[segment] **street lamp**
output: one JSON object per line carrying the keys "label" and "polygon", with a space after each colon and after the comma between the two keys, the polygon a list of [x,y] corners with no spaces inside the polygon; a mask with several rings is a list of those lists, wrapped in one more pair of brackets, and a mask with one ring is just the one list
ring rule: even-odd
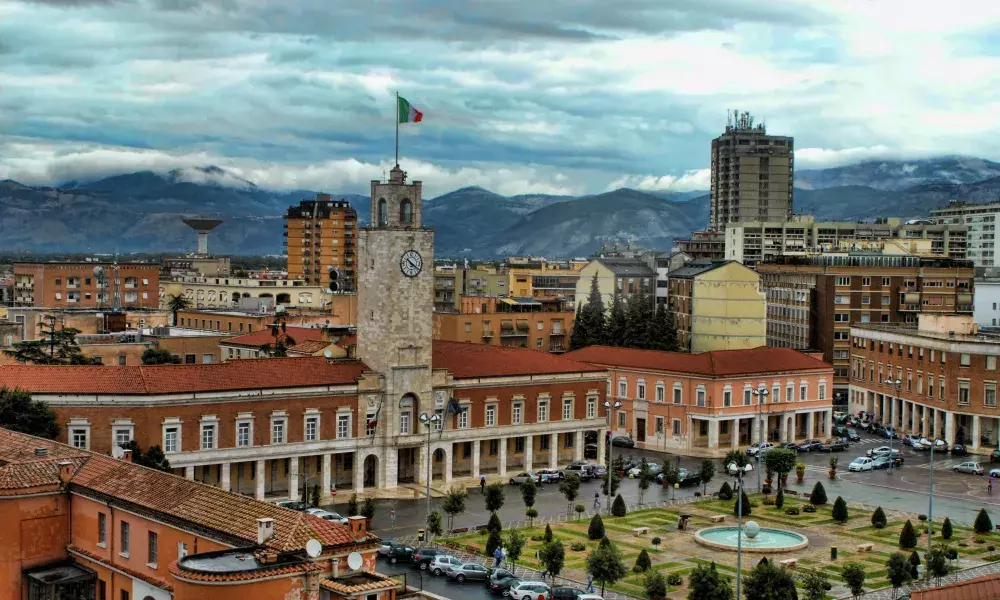
{"label": "street lamp", "polygon": [[617,409],[623,406],[621,402],[616,400],[613,404],[606,400],[603,405],[606,409],[606,415],[608,419],[609,431],[608,442],[607,489],[607,506],[608,514],[611,515],[612,478],[613,472],[613,438],[614,440],[613,429],[612,408]]}
{"label": "street lamp", "polygon": [[[934,454],[937,438],[932,435],[930,451],[929,474],[929,503],[927,525],[928,545],[927,552],[930,557],[932,532],[933,512],[934,476]],[[929,419],[926,416],[921,419],[923,424],[922,430],[929,431],[927,424]],[[926,569],[928,581],[930,580],[930,569],[925,567]]]}
{"label": "street lamp", "polygon": [[442,422],[442,418],[439,414],[429,415],[425,412],[419,415],[419,420],[427,427],[426,457],[427,465],[426,498],[426,511],[425,520],[429,515],[431,511],[430,505],[431,495],[432,465],[432,459],[430,447],[431,441],[431,433],[437,423]]}
{"label": "street lamp", "polygon": [[886,473],[891,476],[894,463],[892,452],[892,443],[896,433],[895,426],[895,401],[901,392],[901,386],[902,382],[898,378],[894,380],[890,377],[885,380],[885,384],[893,388],[893,394],[891,400],[889,414],[890,427],[892,428],[889,438],[889,465]]}
{"label": "street lamp", "polygon": [[743,530],[742,519],[742,510],[743,482],[744,476],[754,470],[753,466],[749,463],[741,467],[734,461],[727,466],[727,470],[731,476],[735,477],[737,490],[737,515],[738,519],[737,538],[737,550],[738,556],[736,580],[736,599],[741,598],[742,545]]}
{"label": "street lamp", "polygon": [[757,469],[757,487],[759,492],[761,490],[760,473],[760,462],[762,453],[761,449],[761,445],[766,437],[766,433],[765,428],[762,423],[762,407],[765,402],[769,392],[766,388],[762,387],[752,391],[753,396],[758,397],[758,413],[757,417],[758,425],[758,447],[756,455]]}

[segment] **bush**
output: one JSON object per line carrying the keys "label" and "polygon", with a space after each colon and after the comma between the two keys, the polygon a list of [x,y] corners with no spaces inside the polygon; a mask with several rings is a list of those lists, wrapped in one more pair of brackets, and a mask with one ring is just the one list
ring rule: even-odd
{"label": "bush", "polygon": [[776,501],[775,500],[770,498],[771,497],[765,497],[762,502],[763,502],[763,505],[767,506],[771,506],[776,505]]}
{"label": "bush", "polygon": [[783,508],[784,500],[784,493],[782,489],[779,489],[774,501],[774,505],[779,509]]}
{"label": "bush", "polygon": [[814,513],[816,512],[816,508],[814,505],[810,504],[806,504],[802,506],[802,512],[807,513]]}
{"label": "bush", "polygon": [[591,540],[599,540],[605,537],[605,529],[602,518],[599,514],[595,514],[590,523],[588,530],[588,538]]}
{"label": "bush", "polygon": [[821,482],[817,482],[814,487],[810,496],[810,503],[814,505],[822,505],[827,503],[827,496],[824,488]]}
{"label": "bush", "polygon": [[502,525],[500,520],[496,513],[492,513],[487,525],[487,531],[492,533],[493,532],[499,533],[502,529]]}
{"label": "bush", "polygon": [[976,533],[989,533],[993,528],[992,522],[984,509],[980,509],[974,523],[974,529]]}
{"label": "bush", "polygon": [[612,504],[611,514],[616,517],[622,517],[626,516],[627,512],[626,506],[624,500],[620,494],[618,494]]}
{"label": "bush", "polygon": [[899,538],[899,547],[906,549],[911,549],[915,547],[917,543],[917,536],[912,524],[908,519],[902,529]]}
{"label": "bush", "polygon": [[986,542],[987,541],[981,538],[977,537],[973,539],[973,542],[977,544],[985,544]]}
{"label": "bush", "polygon": [[634,570],[638,572],[644,572],[649,570],[652,566],[651,560],[646,550],[647,549],[642,549],[637,557],[635,564]]}
{"label": "bush", "polygon": [[941,537],[946,540],[950,540],[953,534],[953,530],[952,525],[949,518],[947,516],[942,523],[941,532]]}
{"label": "bush", "polygon": [[733,496],[733,491],[731,487],[728,482],[724,482],[720,488],[718,495],[720,500],[732,500]]}
{"label": "bush", "polygon": [[540,534],[538,534],[530,536],[531,541],[539,542],[543,542],[544,540],[544,536]]}
{"label": "bush", "polygon": [[702,495],[703,494],[699,491],[695,491],[697,492],[694,492],[694,497],[701,497]]}
{"label": "bush", "polygon": [[919,514],[918,517],[919,520],[923,522],[923,521],[927,521],[928,518],[926,514]]}
{"label": "bush", "polygon": [[882,508],[879,505],[872,514],[870,519],[871,523],[876,529],[880,529],[884,528],[887,524],[887,518]]}
{"label": "bush", "polygon": [[840,496],[838,496],[833,505],[832,515],[834,519],[842,523],[848,522],[849,517],[848,508],[845,500]]}
{"label": "bush", "polygon": [[485,553],[487,557],[493,557],[495,551],[502,543],[502,541],[499,532],[495,531],[491,531],[485,547]]}
{"label": "bush", "polygon": [[785,510],[785,514],[790,515],[799,515],[800,511],[798,507],[789,507],[791,508]]}
{"label": "bush", "polygon": [[653,537],[651,541],[651,542],[654,547],[658,547],[661,543],[662,541],[660,537]]}
{"label": "bush", "polygon": [[667,583],[664,577],[661,573],[654,571],[647,575],[645,583],[646,598],[653,600],[658,600],[666,597],[667,590],[666,589]]}
{"label": "bush", "polygon": [[575,542],[571,544],[571,550],[579,552],[582,551],[586,550],[587,547],[585,543],[581,542]]}
{"label": "bush", "polygon": [[550,525],[546,524],[543,537],[544,543],[548,543],[553,541],[553,534]]}
{"label": "bush", "polygon": [[574,508],[574,510],[577,514],[577,520],[579,520],[580,516],[586,511],[586,507],[582,504],[576,504]]}
{"label": "bush", "polygon": [[[748,497],[745,493],[741,493],[741,501],[734,502],[733,514],[739,516],[740,513],[743,517],[749,516],[752,510],[752,506]],[[737,511],[742,511],[741,513]]]}
{"label": "bush", "polygon": [[957,560],[958,556],[957,550],[950,548],[946,550],[946,555],[949,560]]}
{"label": "bush", "polygon": [[[965,542],[958,542],[958,546],[961,547],[968,547],[968,544]],[[982,543],[982,541],[980,540],[976,540],[977,542]]]}
{"label": "bush", "polygon": [[683,582],[683,578],[681,574],[675,573],[668,573],[666,576],[666,582],[668,585],[675,586],[681,585]]}

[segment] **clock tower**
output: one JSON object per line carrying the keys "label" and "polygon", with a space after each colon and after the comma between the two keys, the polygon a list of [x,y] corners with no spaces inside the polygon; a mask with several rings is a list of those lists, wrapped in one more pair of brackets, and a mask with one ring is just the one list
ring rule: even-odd
{"label": "clock tower", "polygon": [[[362,395],[359,418],[378,413],[371,453],[378,452],[379,487],[395,488],[398,476],[408,478],[414,469],[412,449],[397,450],[397,445],[409,444],[408,436],[417,436],[424,431],[417,418],[421,412],[433,413],[432,379],[433,231],[421,226],[422,186],[420,181],[406,182],[406,175],[397,164],[391,171],[388,182],[371,181],[370,225],[359,230],[358,258],[357,356],[381,376],[382,393]],[[372,469],[370,458],[365,469]]]}

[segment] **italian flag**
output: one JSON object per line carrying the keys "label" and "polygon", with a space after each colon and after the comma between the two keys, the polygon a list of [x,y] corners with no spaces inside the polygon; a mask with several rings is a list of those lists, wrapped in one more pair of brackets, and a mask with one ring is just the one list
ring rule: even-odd
{"label": "italian flag", "polygon": [[398,123],[417,123],[421,121],[424,114],[416,109],[405,99],[399,96],[398,101]]}

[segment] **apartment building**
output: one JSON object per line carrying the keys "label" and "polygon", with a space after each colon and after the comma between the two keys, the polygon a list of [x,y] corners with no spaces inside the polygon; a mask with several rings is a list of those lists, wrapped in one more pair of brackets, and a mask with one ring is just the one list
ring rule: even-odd
{"label": "apartment building", "polygon": [[[363,597],[372,600],[394,600],[402,584],[375,572],[375,554],[380,544],[363,517],[352,517],[345,526],[131,463],[129,451],[120,460],[80,447],[0,429],[0,528],[19,534],[0,537],[0,596],[6,599],[177,600],[284,600],[288,598],[345,600]],[[356,552],[360,564],[345,559]]]}
{"label": "apartment building", "polygon": [[760,284],[760,276],[752,270],[734,261],[693,260],[670,274],[668,285],[668,308],[674,315],[680,346],[693,352],[755,348],[766,344],[766,300]]}
{"label": "apartment building", "polygon": [[[873,413],[879,421],[893,425],[899,432],[943,439],[949,444],[964,443],[972,449],[987,453],[996,448],[1000,439],[1000,413],[997,409],[997,360],[1000,355],[1000,335],[980,333],[969,315],[948,315],[920,314],[917,323],[872,324],[852,326],[851,331],[851,349],[850,407],[852,411],[865,410]],[[898,390],[886,380],[901,381]]]}
{"label": "apartment building", "polygon": [[967,258],[977,267],[985,267],[1000,266],[995,253],[1000,241],[998,237],[997,220],[1000,215],[1000,202],[991,203],[973,204],[958,202],[950,202],[945,208],[931,209],[931,220],[937,223],[963,225],[968,228]]}
{"label": "apartment building", "polygon": [[514,297],[541,298],[560,297],[574,303],[582,269],[590,262],[582,259],[556,261],[533,257],[509,257],[505,265],[509,276],[509,294]]}
{"label": "apartment building", "polygon": [[640,449],[718,456],[729,450],[761,441],[785,442],[830,437],[832,418],[832,366],[808,355],[790,349],[761,347],[743,350],[715,351],[696,354],[591,346],[565,354],[569,358],[608,369],[607,394],[611,402],[621,402],[614,415],[612,429],[616,435],[630,435]]}
{"label": "apartment building", "polygon": [[436,312],[457,312],[461,309],[462,298],[467,296],[486,297],[510,297],[510,283],[511,277],[506,267],[485,264],[472,266],[451,263],[447,264],[435,265],[434,274],[434,307]]}
{"label": "apartment building", "polygon": [[[974,270],[970,262],[965,260],[871,253],[841,252],[799,257],[783,255],[757,264],[756,269],[768,299],[769,331],[768,345],[800,348],[814,348],[823,352],[823,359],[834,365],[834,388],[839,400],[846,401],[850,364],[850,329],[853,324],[876,323],[916,323],[919,314],[971,314],[973,306]],[[802,334],[807,325],[809,333],[808,341]]]}
{"label": "apartment building", "polygon": [[154,309],[158,307],[159,265],[143,263],[105,263],[84,261],[80,262],[43,262],[14,264],[14,291],[13,306],[20,307],[68,308],[101,308],[107,310],[117,306],[127,310],[137,308]]}
{"label": "apartment building", "polygon": [[357,213],[346,200],[332,200],[330,194],[317,194],[316,200],[301,200],[298,206],[289,206],[284,217],[284,234],[288,260],[288,278],[292,280],[302,280],[308,285],[326,286],[329,280],[328,271],[331,267],[341,272],[343,287],[340,291],[349,292],[355,290],[358,226]]}
{"label": "apartment building", "polygon": [[989,269],[977,269],[977,275],[975,279],[974,310],[974,323],[980,327],[1000,327],[1000,271],[991,268]]}
{"label": "apartment building", "polygon": [[807,255],[833,251],[868,251],[892,254],[911,254],[965,259],[968,230],[966,225],[938,224],[920,220],[903,222],[900,218],[880,218],[871,223],[845,222],[818,222],[810,215],[797,215],[782,221],[748,221],[729,224],[725,230],[725,257],[750,266],[775,256],[788,255]]}
{"label": "apartment building", "polygon": [[755,124],[754,119],[748,112],[730,114],[724,133],[712,141],[711,152],[710,216],[709,229],[722,232],[728,224],[750,221],[784,221],[792,216],[794,189],[794,143],[792,137],[768,135],[763,122]]}
{"label": "apartment building", "polygon": [[726,260],[726,235],[724,230],[707,230],[705,231],[694,231],[688,239],[675,240],[674,245],[676,250],[685,254],[692,259],[717,260]]}
{"label": "apartment building", "polygon": [[457,313],[435,313],[433,336],[436,340],[466,342],[513,347],[523,347],[555,353],[563,352],[568,349],[575,313],[568,302],[559,299],[505,298],[463,297],[461,311]]}
{"label": "apartment building", "polygon": [[593,258],[581,271],[576,285],[575,302],[577,307],[588,301],[593,279],[596,276],[602,301],[606,307],[610,307],[616,295],[628,302],[636,293],[646,294],[652,297],[656,292],[657,272],[644,257],[638,255],[633,257],[617,256],[602,256]]}

